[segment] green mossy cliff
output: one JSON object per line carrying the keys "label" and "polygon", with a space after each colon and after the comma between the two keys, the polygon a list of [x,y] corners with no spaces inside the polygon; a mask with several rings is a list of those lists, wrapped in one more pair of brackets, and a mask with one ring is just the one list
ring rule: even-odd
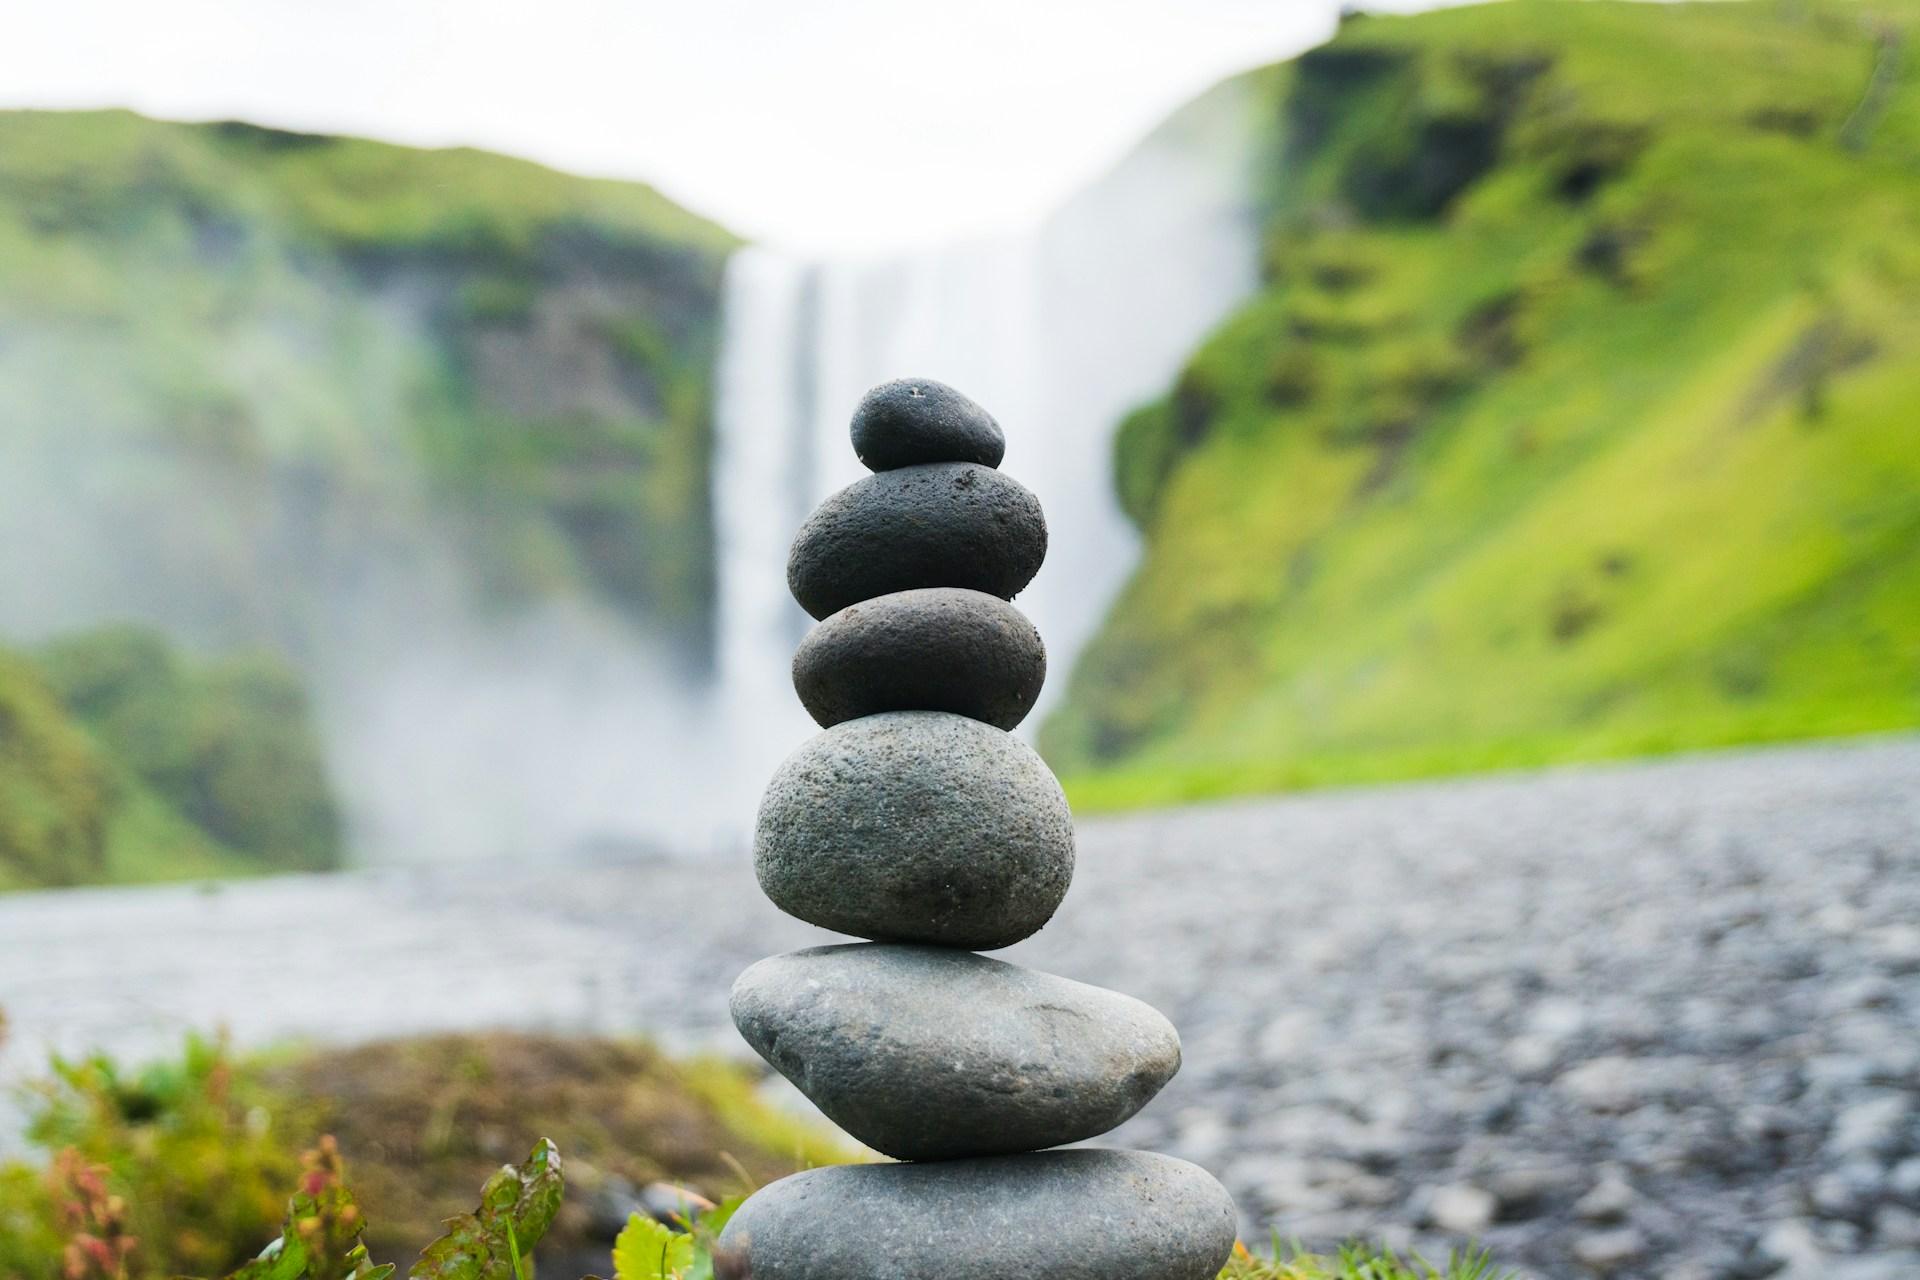
{"label": "green mossy cliff", "polygon": [[[503,605],[584,596],[644,622],[698,662],[709,647],[713,562],[708,504],[709,416],[721,270],[733,239],[642,185],[569,177],[523,161],[469,150],[431,151],[239,124],[162,124],[125,112],[0,112],[0,456],[26,496],[83,510],[32,516],[69,578],[120,573],[125,580],[93,584],[92,613],[102,598],[220,644],[268,640],[295,651],[310,642],[316,593],[349,594],[398,562],[454,556],[472,572],[482,602]],[[16,616],[66,603],[61,583],[11,584]],[[115,539],[119,548],[82,545],[81,524]]]}
{"label": "green mossy cliff", "polygon": [[108,819],[114,796],[114,780],[108,762],[31,662],[16,653],[0,653],[0,889],[28,886],[70,884],[105,878]]}
{"label": "green mossy cliff", "polygon": [[34,653],[0,649],[0,890],[332,868],[343,853],[340,824],[301,678],[281,660],[264,652],[209,659],[182,654],[151,630],[121,626],[65,636]]}
{"label": "green mossy cliff", "polygon": [[1256,76],[1271,141],[1264,287],[1196,352],[1169,394],[1126,420],[1115,445],[1118,493],[1147,538],[1143,563],[1077,670],[1041,741],[1082,804],[1119,804],[1920,725],[1920,8],[1910,0],[1656,5],[1518,0],[1406,18],[1351,18],[1329,45]]}

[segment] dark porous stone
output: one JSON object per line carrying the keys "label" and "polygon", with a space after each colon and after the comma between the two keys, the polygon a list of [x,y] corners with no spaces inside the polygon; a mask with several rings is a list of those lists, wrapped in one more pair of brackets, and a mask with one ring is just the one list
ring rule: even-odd
{"label": "dark porous stone", "polygon": [[788,583],[797,601],[817,620],[849,605],[886,594],[926,587],[960,587],[1010,599],[1029,583],[1044,559],[1047,542],[1045,519],[1037,499],[1020,484],[996,471],[973,463],[941,463],[881,472],[858,481],[828,498],[804,523],[793,544],[788,563]]}
{"label": "dark porous stone", "polygon": [[833,1166],[795,1174],[764,1187],[739,1208],[719,1240],[738,1274],[766,1280],[1061,1280],[1212,1280],[1227,1260],[1236,1238],[1236,1212],[1226,1190],[1201,1168],[1171,1157],[1136,1151],[1082,1149],[927,1164]]}
{"label": "dark porous stone", "polygon": [[851,425],[852,446],[864,465],[876,472],[936,462],[969,462],[996,468],[1004,457],[1005,437],[1000,425],[978,404],[947,385],[930,379],[900,379],[877,386],[867,393],[856,408]]}
{"label": "dark porous stone", "polygon": [[1177,1033],[1160,1013],[1133,997],[963,951],[940,947],[868,943],[815,948],[769,958],[747,969],[734,984],[730,1004],[734,1022],[749,1044],[840,1126],[866,1145],[901,1160],[937,1160],[1028,1151],[1084,1140],[1112,1129],[1143,1107],[1177,1071],[1181,1059]]}
{"label": "dark porous stone", "polygon": [[845,722],[808,740],[779,767],[762,800],[756,825],[755,864],[760,886],[780,909],[810,923],[855,936],[988,950],[1016,943],[1044,926],[1066,893],[1073,873],[1075,840],[1072,815],[1058,782],[1036,752],[1008,733],[969,718],[940,711],[890,712]]}
{"label": "dark porous stone", "polygon": [[819,624],[804,640],[792,661],[795,688],[811,716],[824,727],[885,711],[934,710],[956,713],[1009,730],[1024,720],[1041,691],[1046,671],[1045,649],[1037,629],[1020,611],[998,597],[960,588],[929,588],[889,594],[846,607]]}

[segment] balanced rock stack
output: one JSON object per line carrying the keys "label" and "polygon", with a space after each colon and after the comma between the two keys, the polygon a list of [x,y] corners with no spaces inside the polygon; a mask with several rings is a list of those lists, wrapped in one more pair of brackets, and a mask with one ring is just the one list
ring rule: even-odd
{"label": "balanced rock stack", "polygon": [[826,500],[799,530],[787,568],[792,593],[819,623],[797,650],[793,677],[802,702],[824,729],[780,766],[759,809],[755,857],[760,885],[790,915],[870,942],[814,948],[758,962],[737,979],[730,1002],[734,1022],[753,1048],[856,1139],[901,1162],[815,1169],[775,1182],[747,1200],[722,1233],[721,1252],[751,1280],[1211,1280],[1233,1248],[1236,1214],[1224,1189],[1200,1168],[1159,1154],[1101,1149],[1044,1150],[1103,1134],[1141,1109],[1179,1068],[1179,1038],[1163,1016],[1134,998],[974,954],[1018,942],[1044,926],[1066,893],[1075,861],[1072,818],[1058,783],[1037,754],[1009,733],[1033,706],[1045,674],[1044,648],[1032,624],[1008,602],[1041,567],[1047,528],[1035,497],[998,471],[1005,438],[991,415],[949,387],[925,380],[887,383],[866,395],[852,420],[853,447],[873,473]]}

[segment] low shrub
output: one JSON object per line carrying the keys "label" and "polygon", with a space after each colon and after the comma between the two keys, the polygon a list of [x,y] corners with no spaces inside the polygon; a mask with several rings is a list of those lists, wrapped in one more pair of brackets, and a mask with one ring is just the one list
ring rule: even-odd
{"label": "low shrub", "polygon": [[[745,1073],[728,1063],[676,1065],[640,1043],[513,1036],[445,1036],[267,1062],[237,1060],[218,1042],[192,1038],[179,1058],[131,1072],[103,1057],[57,1062],[41,1086],[29,1136],[54,1154],[48,1167],[0,1164],[0,1276],[8,1280],[142,1280],[225,1274],[229,1280],[390,1280],[397,1266],[373,1258],[416,1255],[408,1280],[531,1280],[536,1248],[556,1274],[595,1256],[580,1237],[584,1204],[569,1203],[560,1149],[544,1137],[518,1165],[487,1161],[507,1130],[558,1128],[579,1139],[576,1180],[591,1201],[621,1166],[641,1176],[724,1170],[738,1193],[715,1203],[690,1190],[670,1206],[630,1210],[611,1247],[614,1280],[750,1280],[717,1244],[720,1228],[754,1185],[792,1170],[764,1142],[791,1140],[803,1164],[847,1154],[752,1099]],[[1436,1266],[1355,1245],[1327,1258],[1276,1243],[1264,1258],[1239,1244],[1219,1280],[1505,1280],[1482,1253]],[[291,1140],[317,1123],[330,1127],[301,1154]],[[349,1179],[344,1149],[371,1152]],[[450,1199],[455,1170],[468,1179],[463,1200]],[[636,1100],[616,1102],[622,1080]]]}
{"label": "low shrub", "polygon": [[27,1135],[45,1160],[0,1162],[0,1280],[63,1280],[63,1246],[76,1229],[65,1207],[90,1202],[75,1177],[83,1169],[119,1202],[122,1233],[140,1243],[124,1260],[124,1280],[227,1274],[242,1266],[280,1226],[288,1190],[303,1178],[303,1150],[320,1148],[323,1133],[353,1159],[355,1200],[368,1247],[383,1257],[410,1257],[432,1243],[443,1221],[467,1209],[472,1189],[515,1154],[526,1132],[545,1132],[567,1146],[577,1195],[545,1235],[550,1262],[603,1255],[612,1228],[650,1182],[670,1182],[720,1193],[772,1180],[807,1165],[849,1160],[853,1153],[756,1097],[754,1076],[736,1064],[716,1061],[677,1062],[642,1041],[501,1034],[433,1036],[354,1047],[238,1057],[219,1041],[192,1037],[178,1055],[134,1071],[104,1056],[54,1061],[49,1077],[29,1087]]}

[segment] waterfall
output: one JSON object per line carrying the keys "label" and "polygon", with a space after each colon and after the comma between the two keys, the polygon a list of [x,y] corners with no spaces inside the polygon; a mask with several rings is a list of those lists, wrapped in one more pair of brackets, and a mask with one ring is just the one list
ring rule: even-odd
{"label": "waterfall", "polygon": [[[783,571],[790,538],[819,500],[861,475],[846,426],[866,389],[900,375],[940,378],[982,402],[1007,428],[1006,470],[1041,498],[1053,532],[1045,567],[1019,601],[1049,643],[1051,678],[1028,727],[1037,726],[1136,560],[1136,538],[1112,498],[1109,442],[1123,412],[1165,389],[1190,350],[1257,282],[1250,176],[1261,126],[1246,82],[1224,84],[1183,110],[1051,216],[1026,230],[891,256],[817,258],[754,247],[733,255],[725,284],[723,349],[715,375],[716,677],[707,681],[583,580],[506,609],[479,525],[491,519],[484,496],[453,501],[421,458],[409,408],[445,353],[425,305],[399,285],[367,296],[363,282],[319,272],[289,295],[261,264],[229,277],[238,310],[221,324],[250,337],[193,375],[233,390],[239,420],[277,441],[264,457],[164,434],[174,411],[143,415],[138,380],[82,393],[72,376],[119,341],[75,325],[5,345],[0,388],[36,428],[0,430],[0,534],[16,554],[0,558],[0,631],[17,640],[133,618],[212,651],[266,643],[301,661],[356,860],[372,864],[737,851],[769,772],[814,729],[789,688],[790,655],[810,624],[787,594]],[[306,439],[309,396],[319,405],[313,458],[288,443]],[[305,379],[286,389],[262,372],[285,365]],[[567,554],[540,542],[529,559]]]}
{"label": "waterfall", "polygon": [[1257,283],[1257,221],[1253,205],[1254,103],[1245,81],[1229,81],[1179,112],[1111,170],[1033,230],[887,257],[808,259],[767,249],[745,249],[730,264],[724,307],[726,330],[718,381],[715,501],[719,548],[719,689],[746,787],[754,793],[780,758],[811,731],[786,682],[790,655],[809,622],[785,591],[786,548],[803,517],[826,495],[863,475],[846,430],[854,405],[869,386],[901,376],[935,377],[977,399],[1002,422],[1009,440],[1004,469],[1038,494],[1048,514],[1051,544],[1044,569],[1017,602],[1049,640],[1050,672],[1046,695],[1023,731],[1031,731],[1063,689],[1073,658],[1094,632],[1137,559],[1137,537],[1113,497],[1110,452],[1113,430],[1126,410],[1165,390],[1192,349]]}

